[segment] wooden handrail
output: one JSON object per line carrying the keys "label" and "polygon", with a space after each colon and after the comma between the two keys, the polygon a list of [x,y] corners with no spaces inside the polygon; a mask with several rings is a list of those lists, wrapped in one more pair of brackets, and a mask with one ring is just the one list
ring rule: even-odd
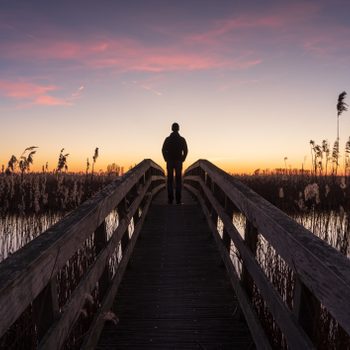
{"label": "wooden handrail", "polygon": [[[307,348],[311,346],[309,341],[300,326],[304,327],[302,314],[308,311],[300,309],[305,302],[301,302],[300,296],[310,294],[322,304],[341,325],[348,334],[350,334],[350,261],[343,255],[300,225],[249,188],[206,160],[199,160],[188,168],[185,173],[185,184],[192,192],[196,187],[197,195],[205,198],[206,206],[210,206],[210,214],[208,219],[212,220],[218,217],[224,222],[224,231],[234,243],[243,261],[243,269],[242,276],[247,271],[257,286],[275,320],[286,337],[290,348]],[[278,296],[254,257],[255,253],[249,246],[247,239],[243,240],[232,222],[232,212],[228,216],[226,208],[227,202],[231,202],[246,218],[248,224],[264,237],[284,260],[296,276],[296,283],[293,315],[283,303],[282,299]],[[214,193],[220,188],[222,199]],[[310,293],[300,293],[304,289]],[[224,236],[221,243],[224,244]],[[245,285],[242,279],[241,284]],[[249,295],[249,290],[245,290]],[[304,346],[300,345],[304,342]]]}
{"label": "wooden handrail", "polygon": [[[148,202],[157,191],[164,187],[164,172],[153,160],[145,159],[121,178],[108,185],[92,198],[88,200],[56,224],[0,264],[0,338],[31,303],[35,304],[50,303],[48,309],[53,309],[49,324],[45,326],[44,331],[40,338],[42,348],[48,348],[44,345],[50,343],[50,349],[55,348],[59,349],[69,334],[71,328],[78,317],[85,299],[84,295],[92,290],[101,277],[111,254],[127,231],[129,222],[135,214],[141,224],[147,212]],[[99,251],[95,260],[86,273],[61,311],[57,310],[57,291],[54,286],[57,273],[64,267],[67,262],[92,234],[96,236],[100,226],[104,223],[105,219],[126,197],[130,200],[127,209],[127,215],[120,220],[117,228],[111,237]],[[127,244],[128,254],[123,253],[124,265],[130,254],[130,248]],[[138,210],[143,202],[141,219]],[[47,298],[48,289],[52,298]],[[41,307],[41,312],[48,307]],[[51,347],[56,341],[57,345]],[[55,336],[54,342],[51,335]]]}

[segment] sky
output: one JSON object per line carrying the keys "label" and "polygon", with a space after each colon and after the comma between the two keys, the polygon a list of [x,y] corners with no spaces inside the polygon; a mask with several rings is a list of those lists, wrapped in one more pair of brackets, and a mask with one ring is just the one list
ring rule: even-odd
{"label": "sky", "polygon": [[[26,147],[38,146],[32,170],[39,170],[47,161],[50,169],[56,168],[59,151],[63,148],[68,154],[69,171],[85,170],[87,157],[91,162],[96,146],[101,151],[95,168],[104,170],[108,164],[116,163],[127,168],[148,157],[164,167],[161,151],[163,140],[170,134],[173,121],[180,123],[180,134],[186,138],[189,151],[184,167],[200,159],[206,159],[230,172],[251,172],[257,169],[285,167],[285,157],[289,168],[311,167],[310,139],[319,144],[326,138],[331,144],[336,140],[337,98],[342,91],[350,92],[350,2],[346,0],[291,1],[253,0],[188,0],[184,1],[154,0],[72,0],[68,1],[0,0],[0,165],[7,163],[12,154],[19,157]],[[342,150],[350,135],[350,111],[340,115],[340,146]]]}

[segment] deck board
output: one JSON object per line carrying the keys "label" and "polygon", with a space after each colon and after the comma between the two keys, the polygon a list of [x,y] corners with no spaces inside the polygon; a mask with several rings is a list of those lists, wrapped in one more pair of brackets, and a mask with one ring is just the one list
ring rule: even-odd
{"label": "deck board", "polygon": [[199,206],[188,193],[184,193],[184,205],[167,205],[164,190],[153,202],[138,240],[115,301],[114,311],[119,319],[117,327],[111,322],[106,322],[96,349],[251,349],[255,348],[245,321],[242,317],[238,305],[214,240]]}

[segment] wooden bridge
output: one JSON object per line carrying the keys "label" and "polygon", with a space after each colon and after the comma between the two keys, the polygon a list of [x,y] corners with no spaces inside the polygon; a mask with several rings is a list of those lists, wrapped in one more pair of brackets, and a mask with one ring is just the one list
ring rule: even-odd
{"label": "wooden bridge", "polygon": [[[338,329],[346,348],[350,329],[350,263],[348,259],[309,232],[250,189],[207,161],[201,159],[185,171],[183,205],[166,205],[165,180],[163,170],[151,160],[144,160],[120,179],[111,184],[40,236],[0,264],[0,348],[17,349],[252,349],[288,348],[295,349],[323,348],[319,339],[320,333]],[[331,327],[323,329],[319,322],[329,316]]]}

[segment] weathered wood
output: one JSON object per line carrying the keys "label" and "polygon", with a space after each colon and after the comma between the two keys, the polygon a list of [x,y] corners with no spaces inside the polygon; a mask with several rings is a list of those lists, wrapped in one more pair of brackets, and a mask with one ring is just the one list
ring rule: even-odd
{"label": "weathered wood", "polygon": [[336,250],[307,230],[253,191],[223,171],[207,161],[200,160],[189,168],[186,173],[199,166],[218,184],[229,198],[240,210],[257,228],[259,232],[264,236],[299,277],[302,282],[328,310],[341,325],[348,334],[350,334],[350,282],[350,261]]}
{"label": "weathered wood", "polygon": [[[255,312],[251,306],[250,301],[246,293],[242,287],[239,278],[230,258],[229,253],[221,241],[221,238],[217,230],[217,226],[213,222],[211,218],[211,214],[208,209],[198,191],[191,186],[185,184],[185,187],[196,196],[201,206],[213,235],[216,242],[230,279],[231,284],[235,292],[246,320],[257,349],[272,349],[269,342]],[[212,196],[206,187],[204,191]],[[213,206],[217,206],[215,202]]]}
{"label": "weathered wood", "polygon": [[[132,215],[129,215],[126,199],[125,199],[119,203],[118,208],[118,214],[120,219],[124,219],[125,218],[129,223]],[[124,251],[125,251],[129,241],[129,236],[128,232],[126,232],[122,237],[121,242],[121,246],[122,252],[124,255]],[[125,230],[128,231],[128,227]]]}
{"label": "weathered wood", "polygon": [[[110,288],[105,298],[102,303],[98,313],[95,317],[93,321],[92,325],[87,335],[81,348],[85,350],[91,349],[95,348],[97,343],[105,321],[105,313],[110,310],[119,287],[121,281],[135,244],[137,239],[152,198],[150,194],[144,208],[144,215],[142,215],[141,219],[135,228],[134,234],[132,236],[128,246],[123,254],[123,258],[119,264],[118,269],[114,277]],[[163,186],[159,186],[154,192],[154,194],[158,192]]]}
{"label": "weathered wood", "polygon": [[316,340],[317,336],[319,330],[317,329],[319,316],[320,316],[321,309],[320,302],[316,298],[300,280],[297,276],[295,283],[294,292],[293,311],[300,324],[306,333],[312,340]]}
{"label": "weathered wood", "polygon": [[[313,345],[308,338],[292,313],[287,307],[279,294],[274,288],[261,268],[255,258],[255,254],[249,249],[239,233],[232,223],[232,221],[218,202],[206,187],[203,181],[199,178],[196,179],[200,183],[205,195],[210,201],[225,225],[227,231],[236,247],[239,251],[246,269],[249,274],[254,280],[260,292],[269,308],[277,323],[285,335],[289,344],[292,349],[312,349]],[[250,303],[251,299],[244,291],[244,298],[246,301],[247,307],[251,308]],[[256,325],[253,323],[251,330],[253,337],[256,330]],[[235,288],[235,290],[238,297],[240,295]],[[245,306],[241,309],[244,313]],[[235,272],[232,262],[230,262]],[[191,186],[184,185],[188,188]],[[242,288],[239,283],[239,288]],[[248,320],[247,319],[248,325],[250,325]]]}
{"label": "weathered wood", "polygon": [[[104,271],[109,258],[113,253],[116,247],[127,229],[129,222],[125,217],[119,224],[105,248],[101,250],[94,263],[89,269],[80,283],[75,289],[70,299],[64,307],[60,318],[47,333],[45,339],[40,343],[39,348],[44,350],[47,349],[60,349],[68,335],[73,325],[78,318],[88,296],[95,287],[97,282],[100,278]],[[135,214],[147,191],[150,185],[151,181],[150,179],[142,191],[129,208],[131,214]],[[109,289],[110,283],[104,288]]]}
{"label": "weathered wood", "polygon": [[25,309],[39,294],[56,274],[65,264],[86,239],[101,223],[108,214],[126,195],[148,168],[153,167],[161,172],[161,168],[150,160],[145,160],[125,175],[122,180],[118,180],[109,185],[92,198],[87,201],[58,223],[1,263],[0,268],[0,308],[2,315],[0,319],[0,337],[7,329],[20,315]]}
{"label": "weathered wood", "polygon": [[230,251],[231,245],[231,240],[230,236],[227,231],[226,227],[224,225],[223,233],[222,242],[225,247],[227,251]]}
{"label": "weathered wood", "polygon": [[59,310],[57,288],[56,278],[52,278],[49,283],[33,301],[33,309],[34,321],[36,325],[37,332],[39,341],[43,338],[45,334],[50,327],[59,316]]}
{"label": "weathered wood", "polygon": [[[106,223],[104,220],[96,230],[95,229],[94,236],[94,242],[96,253],[97,254],[99,253],[106,247],[107,243],[107,230]],[[103,297],[108,287],[110,281],[109,270],[106,262],[104,270],[98,281],[100,295]]]}
{"label": "weathered wood", "polygon": [[[245,240],[244,238],[245,243],[248,248],[252,253],[255,258],[256,254],[258,238],[258,232],[256,228],[251,222],[247,220],[246,222],[245,233]],[[250,300],[252,300],[253,294],[254,281],[249,272],[249,271],[246,266],[245,261],[243,261],[242,272],[242,276],[241,280],[243,285]]]}

